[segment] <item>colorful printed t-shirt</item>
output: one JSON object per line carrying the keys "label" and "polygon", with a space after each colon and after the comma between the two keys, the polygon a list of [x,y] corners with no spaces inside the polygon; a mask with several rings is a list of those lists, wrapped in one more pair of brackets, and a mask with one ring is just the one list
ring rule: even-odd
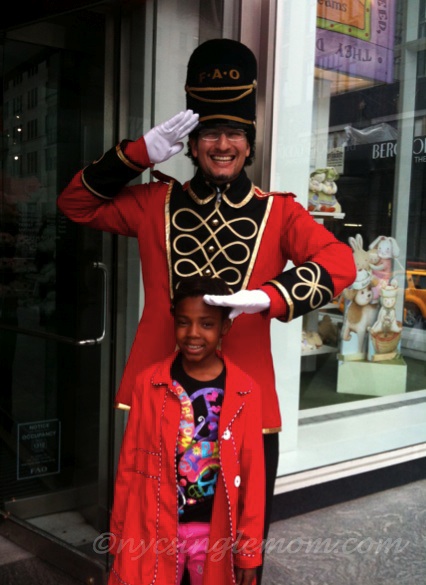
{"label": "colorful printed t-shirt", "polygon": [[179,522],[210,522],[213,500],[219,469],[218,434],[219,418],[223,401],[225,378],[225,367],[216,379],[209,381],[199,381],[187,375],[183,369],[181,357],[179,354],[172,366],[171,372],[173,383],[177,388],[179,398],[181,402],[181,419],[177,447],[177,471],[179,502]]}

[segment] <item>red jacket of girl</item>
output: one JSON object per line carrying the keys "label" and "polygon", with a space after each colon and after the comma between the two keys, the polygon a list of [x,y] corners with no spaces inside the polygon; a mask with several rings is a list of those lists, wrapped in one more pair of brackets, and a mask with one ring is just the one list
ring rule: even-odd
{"label": "red jacket of girl", "polygon": [[[181,415],[181,404],[171,379],[170,369],[176,352],[164,361],[150,367],[138,376],[132,399],[132,404],[123,442],[117,471],[113,509],[111,519],[111,538],[110,549],[115,558],[108,585],[176,584],[177,560],[178,497],[176,473],[176,445]],[[225,357],[226,375],[224,399],[220,416],[218,437],[220,460],[220,469],[214,498],[209,545],[204,575],[204,585],[233,585],[233,562],[244,569],[261,565],[264,516],[264,468],[260,390],[256,383]]]}

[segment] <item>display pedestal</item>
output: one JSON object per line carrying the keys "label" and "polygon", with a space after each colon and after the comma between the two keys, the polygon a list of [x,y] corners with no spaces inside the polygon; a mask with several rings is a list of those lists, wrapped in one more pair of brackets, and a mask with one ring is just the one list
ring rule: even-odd
{"label": "display pedestal", "polygon": [[385,361],[371,362],[366,360],[358,361],[339,361],[338,374],[337,392],[341,393],[371,396],[383,396],[405,392],[406,386],[407,366],[402,356],[399,355],[393,359]]}

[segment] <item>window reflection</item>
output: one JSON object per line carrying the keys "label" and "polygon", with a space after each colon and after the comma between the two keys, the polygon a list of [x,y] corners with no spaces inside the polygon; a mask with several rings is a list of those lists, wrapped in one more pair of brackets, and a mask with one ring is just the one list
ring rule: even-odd
{"label": "window reflection", "polygon": [[[426,240],[422,226],[426,225],[425,182],[426,149],[425,98],[425,51],[419,51],[414,72],[411,59],[402,59],[409,32],[405,28],[407,12],[413,11],[413,4],[395,0],[381,4],[350,2],[348,12],[339,11],[337,3],[318,3],[317,20],[314,119],[325,119],[327,126],[313,132],[309,201],[311,213],[340,239],[352,246],[358,269],[358,277],[354,284],[329,306],[304,320],[302,346],[301,409],[424,389],[424,365],[426,346]],[[419,5],[419,36],[424,36],[426,2],[422,0]],[[325,195],[327,175],[334,175],[335,187],[332,195]]]}

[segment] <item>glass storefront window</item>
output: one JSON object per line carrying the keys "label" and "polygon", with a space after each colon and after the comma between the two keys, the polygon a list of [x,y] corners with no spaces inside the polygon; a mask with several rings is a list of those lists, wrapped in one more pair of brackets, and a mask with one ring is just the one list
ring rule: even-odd
{"label": "glass storefront window", "polygon": [[[380,2],[351,3],[351,11],[346,11],[318,2],[315,47],[314,120],[323,122],[313,127],[308,196],[308,207],[314,217],[352,247],[358,273],[355,283],[330,305],[304,320],[302,337],[301,409],[421,390],[425,386],[423,377],[426,342],[426,243],[420,234],[426,218],[423,183],[425,160],[425,139],[421,113],[424,108],[422,86],[424,82],[423,52],[417,53],[417,73],[404,53],[414,51],[407,48],[407,23],[414,3]],[[401,137],[410,125],[412,152],[400,151]],[[414,111],[407,111],[404,97],[409,90],[415,96]],[[419,32],[423,29],[420,21],[422,1],[419,16]]]}
{"label": "glass storefront window", "polygon": [[[406,2],[401,1],[328,3],[318,0],[297,16],[287,2],[285,14],[279,10],[275,102],[274,153],[271,176],[274,188],[293,191],[316,219],[352,248],[358,271],[356,281],[329,305],[304,318],[303,323],[290,327],[283,336],[276,327],[275,338],[283,340],[300,339],[300,361],[298,407],[301,421],[320,413],[350,413],[375,406],[408,399],[423,401],[425,392],[426,328],[426,236],[423,227],[426,223],[425,181],[426,141],[424,84],[426,74],[424,44],[426,3],[422,1]],[[286,356],[277,367],[278,383],[285,387],[281,395],[291,425],[296,398],[287,388],[294,379],[284,369],[294,361]],[[288,445],[297,445],[297,431],[287,432]],[[288,354],[294,357],[296,350],[288,341]],[[295,40],[295,29],[304,37]],[[274,355],[283,355],[280,348]]]}

